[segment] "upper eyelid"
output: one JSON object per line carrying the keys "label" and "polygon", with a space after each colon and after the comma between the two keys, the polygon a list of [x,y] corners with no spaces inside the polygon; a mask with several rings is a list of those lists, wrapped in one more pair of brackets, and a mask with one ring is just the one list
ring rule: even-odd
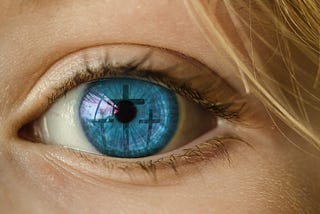
{"label": "upper eyelid", "polygon": [[[22,119],[25,122],[31,122],[39,114],[39,109],[44,109],[48,104],[47,100],[43,100],[43,96],[48,96],[61,85],[61,81],[65,81],[63,84],[66,84],[66,81],[75,77],[71,76],[78,72],[79,69],[86,69],[90,60],[90,55],[94,61],[101,60],[104,62],[108,60],[105,59],[106,55],[106,49],[110,48],[119,49],[121,46],[123,49],[130,48],[135,50],[140,48],[145,54],[150,52],[150,48],[153,48],[153,60],[160,57],[168,63],[168,65],[164,66],[162,61],[162,68],[167,68],[170,64],[171,60],[171,66],[173,66],[180,63],[178,62],[189,63],[188,69],[193,69],[194,71],[188,70],[186,74],[198,72],[198,73],[204,75],[217,76],[217,74],[204,65],[197,61],[197,60],[173,51],[160,48],[133,44],[118,44],[114,45],[109,45],[85,49],[67,56],[55,63],[41,78],[36,84],[29,94],[29,95],[17,111],[17,115],[21,115],[17,119],[21,126]],[[37,98],[36,108],[38,111],[26,113],[26,109],[30,108],[30,102],[34,105]],[[230,94],[236,91],[226,84],[225,89],[229,90]],[[151,65],[155,67],[156,65]]]}

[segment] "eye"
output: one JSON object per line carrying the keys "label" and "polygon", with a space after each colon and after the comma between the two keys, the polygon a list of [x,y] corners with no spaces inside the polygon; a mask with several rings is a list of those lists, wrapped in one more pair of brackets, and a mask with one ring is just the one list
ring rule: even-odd
{"label": "eye", "polygon": [[[94,153],[98,153],[110,156],[129,158],[134,158],[152,155],[164,150],[167,146],[174,149],[186,140],[192,140],[204,132],[209,130],[214,126],[215,118],[196,105],[179,96],[171,90],[159,85],[144,80],[131,78],[106,78],[87,83],[68,92],[62,97],[57,100],[43,116],[35,122],[34,126],[37,131],[37,135],[41,136],[42,141],[52,144],[57,144]],[[181,136],[182,133],[187,136]]]}
{"label": "eye", "polygon": [[166,154],[179,160],[178,153],[184,160],[203,159],[206,155],[213,156],[214,151],[221,147],[222,139],[235,139],[235,134],[223,126],[223,121],[232,122],[240,121],[243,110],[244,102],[241,95],[219,76],[205,66],[193,59],[174,52],[156,48],[132,45],[111,45],[84,50],[67,57],[52,67],[39,81],[22,107],[24,110],[38,102],[38,108],[29,108],[29,112],[23,113],[34,119],[20,129],[20,136],[35,142],[58,145],[73,149],[101,155],[106,157],[131,158],[157,157],[163,160]]}

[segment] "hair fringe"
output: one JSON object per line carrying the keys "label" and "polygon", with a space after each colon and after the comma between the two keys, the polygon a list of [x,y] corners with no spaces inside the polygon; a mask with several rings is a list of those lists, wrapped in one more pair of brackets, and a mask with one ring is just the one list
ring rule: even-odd
{"label": "hair fringe", "polygon": [[[316,0],[284,0],[262,1],[244,0],[234,1],[226,0],[215,2],[208,0],[193,1],[185,0],[185,4],[191,16],[196,22],[212,48],[216,48],[211,38],[217,38],[225,48],[239,70],[239,76],[242,80],[247,92],[251,91],[276,115],[290,127],[314,146],[320,150],[319,128],[317,124],[320,117],[320,91],[319,87],[320,79],[320,2]],[[237,29],[246,53],[241,52],[235,48],[215,15],[217,4],[223,4]],[[258,41],[273,53],[268,59],[263,59],[253,44]],[[276,36],[276,43],[272,43],[265,33],[260,33],[261,29]],[[284,69],[279,69],[276,59],[281,59]],[[297,50],[303,58],[295,61]],[[285,85],[280,79],[290,80]]]}

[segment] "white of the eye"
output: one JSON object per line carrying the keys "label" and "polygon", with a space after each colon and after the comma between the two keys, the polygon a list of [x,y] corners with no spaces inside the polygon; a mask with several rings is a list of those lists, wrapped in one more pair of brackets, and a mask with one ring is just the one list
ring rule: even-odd
{"label": "white of the eye", "polygon": [[90,143],[87,139],[81,125],[79,118],[79,107],[82,96],[86,86],[79,86],[70,91],[60,98],[52,105],[48,111],[44,113],[41,117],[35,124],[35,130],[36,134],[40,137],[43,143],[50,144],[56,144],[75,149],[93,153],[99,153]]}

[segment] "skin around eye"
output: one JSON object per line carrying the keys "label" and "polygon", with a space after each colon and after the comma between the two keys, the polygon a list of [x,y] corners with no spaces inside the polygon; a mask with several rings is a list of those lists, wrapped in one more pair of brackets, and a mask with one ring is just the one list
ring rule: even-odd
{"label": "skin around eye", "polygon": [[[227,147],[234,142],[243,142],[233,130],[230,122],[238,123],[248,116],[246,103],[247,99],[213,71],[194,59],[169,50],[140,45],[110,45],[85,49],[65,57],[52,66],[35,85],[24,102],[16,112],[24,116],[18,119],[28,118],[28,122],[22,125],[18,135],[22,138],[35,142],[43,142],[49,144],[59,144],[63,149],[72,152],[68,155],[76,154],[76,158],[87,157],[81,161],[100,160],[107,173],[111,169],[112,173],[104,176],[111,178],[116,174],[115,180],[130,183],[138,183],[142,184],[158,182],[158,179],[166,179],[159,173],[163,170],[172,170],[174,176],[178,169],[199,162],[219,157],[227,158]],[[164,87],[176,94],[179,105],[179,123],[172,138],[158,153],[148,157],[128,158],[118,158],[106,156],[101,156],[102,152],[90,143],[82,127],[79,115],[79,107],[89,84],[93,82],[110,78],[133,78],[152,83],[160,87]],[[128,181],[127,175],[118,175],[124,168],[126,173],[135,174],[133,182],[131,174]],[[149,176],[154,169],[158,172],[156,176]],[[147,111],[144,120],[151,114]],[[119,87],[123,90],[123,85]]]}
{"label": "skin around eye", "polygon": [[[43,116],[32,124],[34,132],[41,142],[52,144],[56,144],[75,149],[93,153],[126,158],[149,156],[162,151],[166,152],[175,149],[188,143],[208,131],[214,128],[216,124],[216,117],[198,106],[175,94],[174,92],[163,87],[143,80],[128,78],[108,78],[80,85],[57,100]],[[136,109],[126,109],[125,102],[132,105]],[[119,115],[122,114],[130,114],[134,110],[135,115]]]}

